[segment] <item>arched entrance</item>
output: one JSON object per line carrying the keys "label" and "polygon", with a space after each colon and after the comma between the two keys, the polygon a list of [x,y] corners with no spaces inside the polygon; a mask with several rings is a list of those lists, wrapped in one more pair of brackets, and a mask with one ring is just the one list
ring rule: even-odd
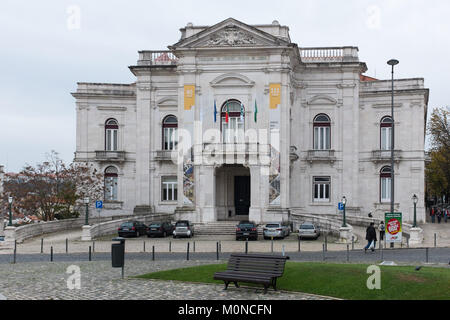
{"label": "arched entrance", "polygon": [[251,202],[251,193],[250,170],[242,165],[224,165],[221,167],[216,169],[216,199],[217,217],[219,221],[236,220],[243,220],[248,219]]}

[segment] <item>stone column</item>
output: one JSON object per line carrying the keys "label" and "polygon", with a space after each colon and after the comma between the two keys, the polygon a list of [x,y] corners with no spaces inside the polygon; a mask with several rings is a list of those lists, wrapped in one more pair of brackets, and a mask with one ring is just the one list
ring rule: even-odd
{"label": "stone column", "polygon": [[[250,186],[251,190],[251,206],[249,212],[249,220],[254,222],[259,223],[263,222],[263,209],[265,205],[265,200],[269,201],[268,200],[268,175],[263,174],[262,166],[258,165],[253,165],[255,166],[250,166],[250,176],[251,182]],[[268,173],[268,166],[267,171]]]}
{"label": "stone column", "polygon": [[216,202],[216,183],[215,170],[214,166],[198,166],[200,173],[200,180],[198,186],[198,194],[200,204],[201,216],[202,223],[206,223],[213,222],[217,221]]}

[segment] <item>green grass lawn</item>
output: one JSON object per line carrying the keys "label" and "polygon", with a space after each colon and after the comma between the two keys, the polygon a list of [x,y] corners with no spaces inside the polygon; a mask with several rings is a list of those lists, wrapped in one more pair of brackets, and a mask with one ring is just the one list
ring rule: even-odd
{"label": "green grass lawn", "polygon": [[[277,287],[281,290],[302,292],[352,300],[385,300],[389,299],[396,300],[450,300],[450,269],[442,268],[424,267],[419,271],[415,271],[415,267],[381,267],[381,290],[368,290],[366,283],[371,274],[367,274],[367,269],[369,265],[343,264],[306,263],[287,262],[283,277],[278,279]],[[212,283],[223,284],[223,281],[213,281],[213,273],[227,269],[225,264],[216,264],[182,269],[165,271],[140,276],[136,278],[168,280],[202,283]]]}

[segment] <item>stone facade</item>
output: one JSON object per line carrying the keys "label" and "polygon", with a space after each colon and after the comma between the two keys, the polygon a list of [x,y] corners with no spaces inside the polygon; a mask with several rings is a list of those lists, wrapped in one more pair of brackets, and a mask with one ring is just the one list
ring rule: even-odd
{"label": "stone facade", "polygon": [[[288,28],[275,21],[271,24],[250,26],[231,18],[210,27],[189,25],[181,29],[181,40],[166,51],[140,51],[137,65],[129,67],[137,82],[129,84],[80,83],[75,93],[77,113],[77,138],[75,161],[95,162],[101,171],[107,170],[107,194],[103,215],[150,213],[176,213],[178,217],[200,223],[248,218],[257,222],[289,220],[290,213],[319,214],[337,214],[337,205],[344,195],[347,199],[347,214],[365,216],[370,212],[379,219],[391,208],[386,196],[386,170],[390,165],[390,150],[386,149],[389,121],[382,122],[391,114],[391,82],[362,76],[368,66],[359,60],[357,47],[301,48],[291,41]],[[428,97],[429,92],[421,78],[395,80],[395,209],[404,213],[405,221],[412,221],[412,194],[419,195],[418,220],[425,221],[424,195],[425,137]],[[229,120],[225,121],[227,108]],[[177,135],[171,135],[175,127]]]}

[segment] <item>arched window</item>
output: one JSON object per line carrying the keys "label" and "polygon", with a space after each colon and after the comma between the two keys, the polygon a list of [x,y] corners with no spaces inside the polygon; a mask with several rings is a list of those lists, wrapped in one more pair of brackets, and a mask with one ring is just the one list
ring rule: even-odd
{"label": "arched window", "polygon": [[313,140],[314,150],[331,150],[331,121],[328,116],[324,114],[320,114],[315,117],[313,126],[314,128]]}
{"label": "arched window", "polygon": [[171,115],[164,118],[163,123],[163,131],[162,136],[163,146],[163,150],[176,150],[176,149],[178,142],[178,133],[177,135],[178,124],[177,117]]}
{"label": "arched window", "polygon": [[104,180],[104,195],[105,201],[117,201],[118,199],[118,172],[117,168],[111,166],[105,169]]}
{"label": "arched window", "polygon": [[113,119],[110,119],[106,121],[105,126],[105,150],[108,151],[118,151],[118,134],[119,126],[117,120]]}
{"label": "arched window", "polygon": [[392,178],[391,180],[392,175],[392,171],[390,166],[386,166],[381,169],[380,174],[380,195],[381,203],[389,203],[391,200],[391,189],[392,183],[391,185]]}
{"label": "arched window", "polygon": [[245,112],[244,107],[242,103],[236,100],[229,100],[224,103],[221,112],[221,121],[222,139],[223,143],[244,143],[244,134]]}
{"label": "arched window", "polygon": [[392,134],[393,122],[391,117],[390,116],[386,116],[381,120],[380,129],[380,144],[381,150],[391,150],[392,148]]}

